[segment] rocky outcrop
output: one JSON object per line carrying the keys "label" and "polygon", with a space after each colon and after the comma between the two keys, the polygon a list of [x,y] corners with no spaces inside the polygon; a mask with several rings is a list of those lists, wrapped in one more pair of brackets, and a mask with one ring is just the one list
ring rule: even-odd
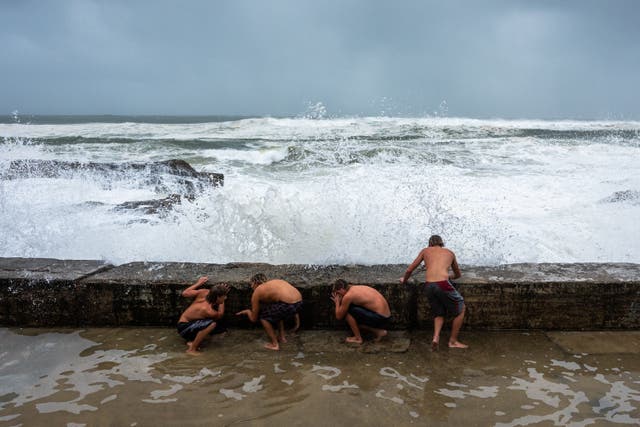
{"label": "rocky outcrop", "polygon": [[14,179],[32,177],[54,178],[67,177],[75,173],[90,173],[118,177],[131,172],[147,174],[151,177],[157,177],[162,174],[167,174],[191,179],[215,186],[223,185],[224,178],[222,174],[203,172],[198,172],[184,160],[174,159],[165,161],[144,163],[108,163],[86,162],[76,162],[53,160],[40,160],[31,159],[27,160],[12,160],[3,175],[3,179]]}
{"label": "rocky outcrop", "polygon": [[606,203],[615,203],[628,202],[632,204],[636,205],[640,204],[640,191],[626,190],[622,191],[617,191],[605,198],[600,201]]}
{"label": "rocky outcrop", "polygon": [[15,160],[10,162],[7,168],[2,174],[0,178],[8,180],[34,177],[45,178],[71,178],[79,176],[89,179],[98,179],[104,185],[109,186],[116,181],[136,179],[140,181],[141,185],[153,187],[154,191],[160,194],[169,194],[168,196],[155,199],[140,201],[128,201],[115,206],[114,210],[138,210],[149,215],[157,214],[162,215],[184,199],[193,200],[200,193],[211,187],[223,186],[224,182],[224,174],[196,171],[186,161],[173,159],[167,161],[144,163],[116,163],[72,162],[53,160]]}
{"label": "rocky outcrop", "polygon": [[[129,326],[138,325],[173,326],[188,302],[179,294],[202,275],[209,275],[210,283],[227,282],[232,288],[227,304],[226,322],[231,326],[243,328],[251,326],[245,318],[237,318],[233,313],[249,306],[251,291],[248,280],[251,275],[261,271],[271,278],[283,278],[299,288],[304,298],[302,321],[304,328],[331,329],[344,326],[334,319],[332,303],[329,298],[332,282],[341,277],[352,283],[373,285],[388,299],[393,313],[393,329],[431,328],[431,316],[421,280],[425,273],[417,271],[408,285],[398,284],[407,265],[332,265],[328,266],[255,264],[249,263],[207,264],[138,262],[115,266],[98,261],[75,261],[44,259],[0,258],[0,326]],[[463,267],[463,278],[456,283],[467,304],[465,328],[478,329],[536,329],[561,330],[640,329],[640,264],[513,264],[493,267]]]}
{"label": "rocky outcrop", "polygon": [[159,214],[163,214],[170,210],[174,205],[180,203],[182,198],[180,194],[172,194],[165,198],[140,201],[133,201],[121,203],[114,208],[117,210],[139,210],[148,215]]}

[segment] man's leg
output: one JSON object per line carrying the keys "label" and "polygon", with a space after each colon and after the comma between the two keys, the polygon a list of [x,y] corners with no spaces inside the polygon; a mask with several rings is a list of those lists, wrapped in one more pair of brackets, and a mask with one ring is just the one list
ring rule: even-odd
{"label": "man's leg", "polygon": [[440,334],[442,328],[444,323],[444,317],[442,316],[438,316],[434,318],[434,332],[431,345],[432,351],[437,351],[438,349]]}
{"label": "man's leg", "polygon": [[287,342],[285,334],[284,320],[280,320],[279,323],[279,330],[278,341],[282,343],[286,343]]}
{"label": "man's leg", "polygon": [[197,333],[195,339],[190,343],[188,343],[188,347],[186,352],[191,355],[198,355],[202,353],[198,349],[198,348],[203,340],[214,330],[216,326],[216,322],[212,322],[209,326],[203,329]]}
{"label": "man's leg", "polygon": [[270,343],[265,343],[264,347],[271,350],[279,350],[279,346],[276,334],[274,329],[271,323],[264,319],[260,319],[263,327],[268,336],[271,341]]}
{"label": "man's leg", "polygon": [[355,319],[351,314],[347,314],[345,319],[354,335],[346,338],[345,341],[348,343],[353,343],[362,344],[363,341],[361,336],[359,327]]}
{"label": "man's leg", "polygon": [[366,325],[358,325],[361,330],[372,333],[375,335],[374,342],[379,342],[383,337],[387,335],[387,330],[383,329],[374,328]]}
{"label": "man's leg", "polygon": [[448,300],[437,284],[431,283],[427,288],[427,296],[433,317],[434,325],[434,331],[431,346],[431,351],[436,351],[438,350],[440,335],[444,322],[444,318],[446,311],[446,304]]}
{"label": "man's leg", "polygon": [[468,346],[458,341],[458,334],[460,330],[463,323],[465,311],[465,306],[463,306],[461,313],[453,319],[452,326],[451,335],[449,341],[449,347],[454,348],[467,348]]}
{"label": "man's leg", "polygon": [[294,328],[290,331],[293,335],[294,334],[299,330],[300,326],[300,317],[299,313],[296,313],[294,319]]}

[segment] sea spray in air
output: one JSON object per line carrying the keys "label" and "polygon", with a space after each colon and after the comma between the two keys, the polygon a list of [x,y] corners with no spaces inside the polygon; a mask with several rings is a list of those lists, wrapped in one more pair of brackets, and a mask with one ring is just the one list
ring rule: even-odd
{"label": "sea spray in air", "polygon": [[[207,262],[258,261],[274,263],[409,263],[433,232],[441,234],[463,264],[494,264],[514,262],[640,262],[640,248],[636,219],[640,214],[640,136],[639,122],[549,121],[513,121],[448,118],[326,118],[318,114],[297,118],[216,119],[209,122],[185,119],[163,123],[135,120],[85,122],[73,119],[0,123],[0,256],[102,259],[117,263],[139,260]],[[124,164],[160,162],[170,159],[183,159],[200,172],[224,173],[224,187],[207,187],[186,198],[184,183],[167,173],[150,175],[131,170],[115,176],[98,171],[66,172],[54,177],[34,175],[8,179],[7,174],[11,160],[46,160]],[[166,199],[176,193],[182,198],[162,212],[118,208],[129,202]]]}

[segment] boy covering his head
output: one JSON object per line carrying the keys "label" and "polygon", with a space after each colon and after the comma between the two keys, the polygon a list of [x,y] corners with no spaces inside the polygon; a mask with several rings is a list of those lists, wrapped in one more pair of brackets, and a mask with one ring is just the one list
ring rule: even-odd
{"label": "boy covering his head", "polygon": [[338,279],[333,283],[331,300],[335,302],[335,315],[338,320],[345,319],[354,335],[345,339],[346,342],[351,343],[361,344],[363,341],[360,330],[373,333],[375,337],[374,341],[378,341],[388,334],[386,328],[389,322],[391,314],[389,306],[384,296],[375,289],[369,286],[361,285],[353,285],[342,279]]}
{"label": "boy covering his head", "polygon": [[182,292],[182,296],[194,299],[190,305],[182,314],[179,319],[177,326],[178,333],[187,341],[187,354],[194,355],[200,355],[199,347],[202,341],[208,336],[225,332],[227,329],[221,326],[220,321],[224,315],[225,305],[225,300],[230,289],[228,285],[223,283],[214,285],[209,289],[201,289],[200,286],[208,281],[208,277],[202,276],[198,281]]}

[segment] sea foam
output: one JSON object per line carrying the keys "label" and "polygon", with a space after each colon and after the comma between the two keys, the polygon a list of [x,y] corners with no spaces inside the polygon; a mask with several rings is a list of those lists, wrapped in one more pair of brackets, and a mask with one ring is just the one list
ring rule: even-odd
{"label": "sea foam", "polygon": [[[636,222],[640,208],[632,196],[640,191],[640,122],[593,121],[516,121],[451,118],[355,118],[323,119],[299,118],[260,118],[204,123],[122,123],[0,124],[0,256],[104,259],[118,264],[134,260],[212,262],[252,261],[276,263],[343,264],[410,263],[431,234],[441,234],[463,264],[488,265],[519,262],[640,262],[640,241]],[[174,193],[183,194],[181,184],[168,175],[153,176],[156,182],[134,171],[119,176],[72,172],[53,178],[30,176],[11,179],[5,175],[11,161],[29,159],[112,163],[161,161],[174,158],[185,160],[197,170],[225,174],[225,186],[205,189],[158,214],[117,208],[120,203],[166,198]]]}

